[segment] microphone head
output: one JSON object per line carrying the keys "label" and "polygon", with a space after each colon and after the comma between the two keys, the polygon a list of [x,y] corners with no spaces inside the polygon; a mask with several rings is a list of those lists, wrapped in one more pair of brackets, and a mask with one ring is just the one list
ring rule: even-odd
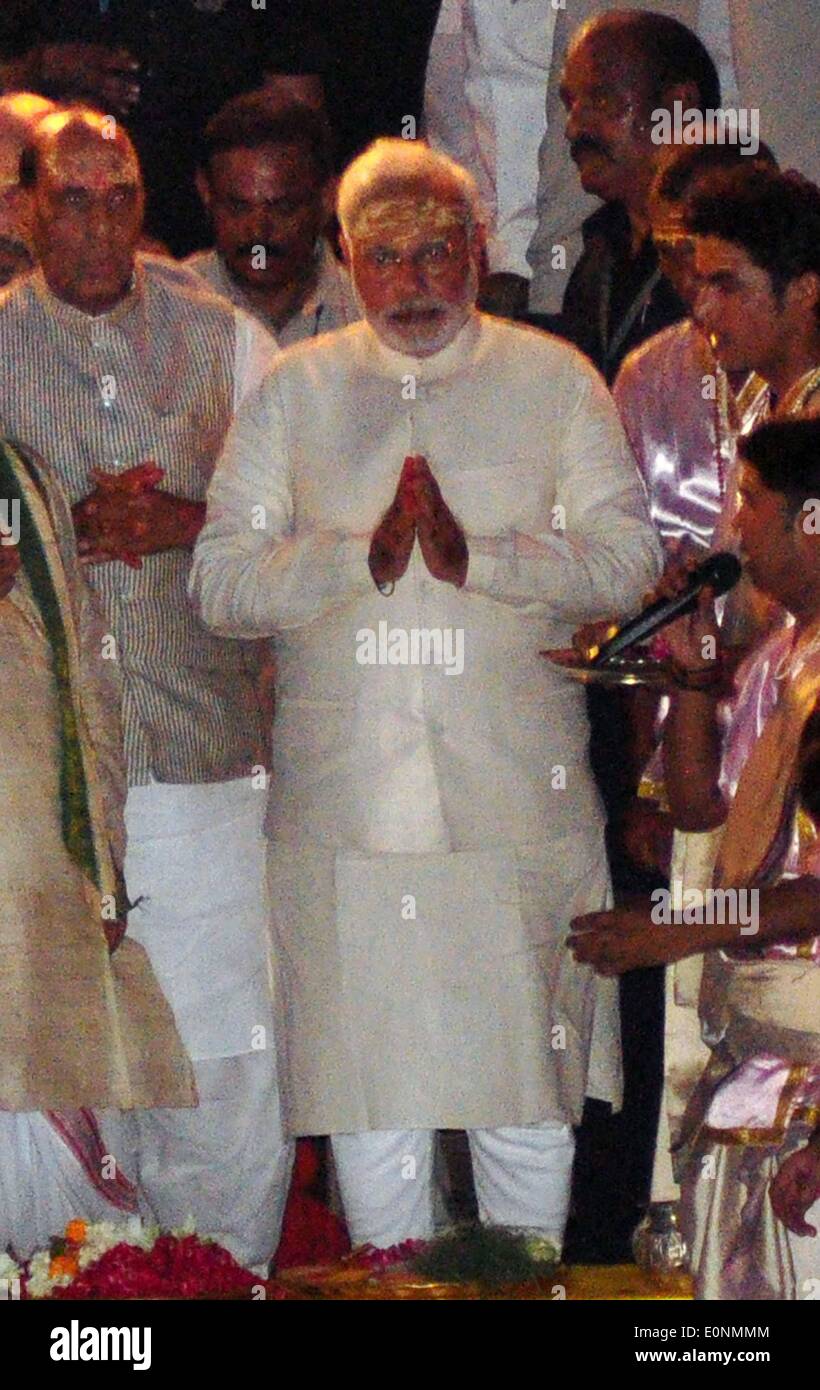
{"label": "microphone head", "polygon": [[727,592],[736,585],[742,574],[742,566],[736,555],[730,552],[719,552],[712,556],[700,566],[697,572],[699,578],[704,587],[708,585],[714,590],[715,595],[719,596]]}

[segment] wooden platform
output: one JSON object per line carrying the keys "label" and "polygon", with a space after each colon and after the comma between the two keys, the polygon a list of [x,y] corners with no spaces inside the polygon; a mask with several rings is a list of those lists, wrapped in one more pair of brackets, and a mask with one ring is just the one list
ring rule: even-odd
{"label": "wooden platform", "polygon": [[563,1299],[581,1301],[620,1301],[691,1300],[693,1296],[691,1280],[685,1274],[664,1279],[645,1274],[632,1265],[567,1267],[542,1280],[489,1293],[473,1285],[434,1283],[404,1271],[377,1274],[351,1265],[341,1265],[291,1269],[277,1277],[295,1297],[310,1300],[415,1300],[554,1301]]}

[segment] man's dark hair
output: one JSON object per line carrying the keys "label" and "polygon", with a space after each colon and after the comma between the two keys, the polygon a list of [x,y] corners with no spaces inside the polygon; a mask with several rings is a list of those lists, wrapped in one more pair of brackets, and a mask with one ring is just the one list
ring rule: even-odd
{"label": "man's dark hair", "polygon": [[201,141],[199,163],[207,172],[216,153],[237,149],[257,149],[266,145],[302,145],[306,150],[320,179],[323,183],[333,173],[333,151],[329,125],[325,116],[304,105],[295,102],[285,107],[272,108],[269,97],[255,91],[232,98],[213,116],[206,127]]}
{"label": "man's dark hair", "polygon": [[323,31],[301,18],[283,19],[279,21],[273,51],[266,56],[265,68],[267,73],[277,75],[306,75],[319,77],[325,85],[333,67],[333,57],[329,43]]}
{"label": "man's dark hair", "polygon": [[820,499],[820,418],[807,418],[771,422],[761,426],[748,436],[739,440],[739,450],[743,458],[754,466],[765,487],[786,497],[789,512],[796,516],[809,498]]}
{"label": "man's dark hair", "polygon": [[680,202],[688,192],[694,180],[711,173],[728,169],[762,166],[777,171],[777,162],[771,149],[761,141],[758,151],[754,156],[746,155],[739,144],[723,143],[710,143],[679,148],[660,169],[653,190],[658,197],[671,202]]}
{"label": "man's dark hair", "polygon": [[[684,211],[684,223],[691,234],[715,237],[739,245],[757,265],[767,272],[777,295],[781,297],[790,282],[806,273],[820,274],[820,189],[794,170],[780,173],[764,168],[752,167],[717,173],[704,180],[688,201]],[[820,324],[820,295],[817,310]]]}
{"label": "man's dark hair", "polygon": [[698,36],[678,20],[652,11],[617,10],[600,17],[594,31],[610,29],[639,52],[644,61],[650,85],[650,100],[656,107],[661,104],[665,90],[671,86],[689,82],[696,85],[699,95],[698,110],[719,109],[721,99],[720,83],[716,67],[708,51]]}

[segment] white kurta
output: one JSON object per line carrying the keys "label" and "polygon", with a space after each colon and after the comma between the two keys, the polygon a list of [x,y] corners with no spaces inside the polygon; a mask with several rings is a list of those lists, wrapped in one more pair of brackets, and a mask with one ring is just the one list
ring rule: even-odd
{"label": "white kurta", "polygon": [[[634,608],[656,574],[659,554],[640,483],[614,407],[599,377],[574,350],[545,335],[475,314],[446,349],[423,361],[388,350],[365,323],[287,352],[236,418],[209,492],[208,518],[196,551],[190,591],[206,622],[222,634],[276,637],[278,677],[273,783],[267,822],[279,974],[279,1011],[286,1108],[295,1133],[437,1127],[475,1128],[578,1119],[585,1091],[617,1100],[619,1076],[615,989],[573,963],[563,944],[571,915],[603,906],[609,893],[600,808],[588,761],[584,691],[537,655],[543,646],[565,645],[578,621]],[[431,578],[416,547],[406,574],[389,597],[376,591],[366,564],[370,535],[393,496],[404,458],[424,453],[468,538],[471,564],[463,591]],[[361,664],[364,639],[382,623],[406,633],[438,627],[463,640],[463,671],[437,664]]]}

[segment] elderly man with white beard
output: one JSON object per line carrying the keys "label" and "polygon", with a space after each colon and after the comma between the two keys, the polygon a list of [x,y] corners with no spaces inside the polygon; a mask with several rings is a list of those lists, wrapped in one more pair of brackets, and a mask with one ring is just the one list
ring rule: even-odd
{"label": "elderly man with white beard", "polygon": [[[204,621],[223,636],[275,638],[278,677],[274,773],[267,823],[288,1123],[294,1134],[330,1133],[351,1238],[383,1246],[432,1234],[432,1144],[437,1128],[465,1129],[469,1134],[480,1214],[484,1222],[536,1229],[560,1245],[568,1207],[574,1137],[585,1092],[617,1104],[620,1079],[615,997],[572,964],[562,944],[571,916],[609,897],[602,814],[588,763],[584,691],[539,657],[540,648],[564,643],[574,623],[611,602],[628,613],[656,572],[659,554],[632,458],[604,383],[576,351],[546,335],[483,316],[474,309],[484,245],[475,186],[463,169],[418,143],[383,139],[348,167],[338,193],[344,252],[367,320],[284,353],[236,418],[209,490],[207,519],[195,552],[190,591]],[[430,633],[463,634],[463,665],[438,661]]]}

